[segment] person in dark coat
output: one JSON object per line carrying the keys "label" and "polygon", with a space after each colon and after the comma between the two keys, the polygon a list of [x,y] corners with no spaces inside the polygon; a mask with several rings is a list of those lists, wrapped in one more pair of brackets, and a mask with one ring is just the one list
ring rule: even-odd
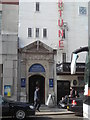
{"label": "person in dark coat", "polygon": [[79,94],[77,90],[75,90],[75,96],[76,98],[79,97]]}
{"label": "person in dark coat", "polygon": [[75,96],[75,92],[74,88],[71,88],[71,90],[70,94],[73,99]]}

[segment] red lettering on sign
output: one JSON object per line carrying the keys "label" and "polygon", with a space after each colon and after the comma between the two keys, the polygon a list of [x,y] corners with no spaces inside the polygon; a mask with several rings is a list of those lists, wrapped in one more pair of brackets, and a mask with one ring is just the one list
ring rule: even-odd
{"label": "red lettering on sign", "polygon": [[58,21],[58,26],[60,26],[60,18]]}
{"label": "red lettering on sign", "polygon": [[62,37],[63,39],[63,30],[64,29],[58,31],[58,37]]}
{"label": "red lettering on sign", "polygon": [[61,10],[63,8],[63,4],[62,0],[59,0],[58,2],[58,6]]}
{"label": "red lettering on sign", "polygon": [[62,34],[61,35],[63,39],[63,28],[62,30]]}
{"label": "red lettering on sign", "polygon": [[62,40],[59,40],[59,47],[64,47],[63,42]]}
{"label": "red lettering on sign", "polygon": [[58,7],[61,8],[63,7],[63,3],[58,2]]}
{"label": "red lettering on sign", "polygon": [[63,11],[59,10],[58,10],[61,18],[62,13],[62,12]]}
{"label": "red lettering on sign", "polygon": [[60,37],[61,31],[59,29],[58,34],[59,38]]}
{"label": "red lettering on sign", "polygon": [[63,49],[64,45],[63,42],[62,38],[63,40],[63,33],[64,35],[63,30],[63,20],[62,16],[63,10],[63,4],[62,0],[58,0],[58,10],[59,14],[58,25],[60,27],[58,31],[58,35],[59,39],[62,39],[60,40],[59,41],[59,47]]}
{"label": "red lettering on sign", "polygon": [[63,19],[59,19],[58,22],[58,26],[62,27],[63,25]]}

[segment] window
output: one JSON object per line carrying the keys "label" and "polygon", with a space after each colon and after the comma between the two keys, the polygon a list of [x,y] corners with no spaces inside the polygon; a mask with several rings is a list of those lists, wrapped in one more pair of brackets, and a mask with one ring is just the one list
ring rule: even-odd
{"label": "window", "polygon": [[36,28],[36,37],[39,37],[39,28]]}
{"label": "window", "polygon": [[65,40],[65,29],[63,29],[63,37]]}
{"label": "window", "polygon": [[47,29],[45,27],[43,30],[43,38],[46,38],[47,36]]}
{"label": "window", "polygon": [[87,10],[86,7],[79,7],[79,14],[82,15],[86,15],[87,14]]}
{"label": "window", "polygon": [[36,2],[36,11],[39,11],[41,9],[39,8],[40,6],[39,2]]}
{"label": "window", "polygon": [[66,53],[62,53],[62,62],[65,63],[66,61]]}
{"label": "window", "polygon": [[28,28],[28,37],[32,37],[32,28]]}

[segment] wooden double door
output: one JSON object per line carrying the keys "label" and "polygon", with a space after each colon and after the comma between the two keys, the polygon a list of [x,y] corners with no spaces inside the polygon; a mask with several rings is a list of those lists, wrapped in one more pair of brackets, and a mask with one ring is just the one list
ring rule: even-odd
{"label": "wooden double door", "polygon": [[65,97],[65,95],[69,95],[70,93],[70,81],[66,81],[62,80],[63,81],[59,80],[57,82],[57,105],[58,103],[62,98],[63,97]]}

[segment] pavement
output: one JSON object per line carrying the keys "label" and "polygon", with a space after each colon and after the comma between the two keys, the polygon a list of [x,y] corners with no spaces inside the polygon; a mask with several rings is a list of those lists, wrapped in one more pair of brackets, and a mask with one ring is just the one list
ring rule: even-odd
{"label": "pavement", "polygon": [[40,116],[43,115],[59,115],[70,114],[74,114],[74,112],[69,111],[66,109],[61,109],[57,107],[59,106],[54,106],[52,107],[44,105],[43,104],[40,108],[40,112],[36,111],[35,115],[39,116],[40,114]]}

